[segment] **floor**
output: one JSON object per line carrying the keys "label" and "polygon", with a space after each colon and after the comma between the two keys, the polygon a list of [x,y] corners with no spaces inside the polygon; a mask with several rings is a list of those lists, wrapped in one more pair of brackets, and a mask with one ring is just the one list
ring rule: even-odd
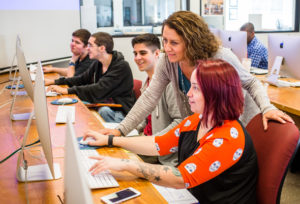
{"label": "floor", "polygon": [[298,171],[297,173],[293,173],[289,172],[288,173],[286,177],[285,182],[283,186],[281,197],[281,204],[293,204],[300,203],[300,172]]}

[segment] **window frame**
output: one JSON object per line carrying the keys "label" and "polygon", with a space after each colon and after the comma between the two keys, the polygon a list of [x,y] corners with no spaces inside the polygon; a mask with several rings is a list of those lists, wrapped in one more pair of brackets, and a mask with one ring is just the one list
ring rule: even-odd
{"label": "window frame", "polygon": [[[300,4],[300,0],[295,0],[295,9],[294,7],[295,11],[294,24],[294,30],[281,30],[265,31],[255,31],[255,33],[263,33],[261,34],[266,33],[288,33],[299,32],[300,14],[299,15],[300,11],[300,7],[299,9]],[[204,0],[200,0],[200,4],[199,13],[201,16],[202,12],[202,1]]]}
{"label": "window frame", "polygon": [[[115,9],[119,9],[114,6],[114,0],[112,0],[112,15],[113,26],[105,26],[97,27],[96,25],[96,32],[100,31],[101,30],[103,32],[112,32],[110,31],[119,27],[115,25],[117,24],[116,23],[114,14],[117,13]],[[190,9],[190,0],[174,0],[175,2],[175,11],[182,10],[182,7],[186,7],[186,11]],[[152,33],[157,34],[155,35],[161,36],[161,32],[159,33],[154,32],[154,28],[157,28],[158,31],[161,26],[161,24],[148,24],[150,25],[131,26],[124,26],[124,25],[121,27],[128,28],[133,27],[140,28],[144,28],[151,27]],[[110,34],[114,37],[133,37],[138,35],[139,34],[133,33],[134,34],[122,33],[118,34]],[[122,21],[124,21],[123,9],[122,12]],[[80,0],[80,4],[82,7],[83,1],[83,0]],[[123,8],[124,0],[123,2],[122,0],[122,10]],[[81,6],[80,8],[80,15],[81,17]],[[80,22],[82,20],[80,17]],[[142,6],[142,10],[144,9]],[[96,21],[97,23],[97,18]],[[81,23],[82,26],[82,22]]]}

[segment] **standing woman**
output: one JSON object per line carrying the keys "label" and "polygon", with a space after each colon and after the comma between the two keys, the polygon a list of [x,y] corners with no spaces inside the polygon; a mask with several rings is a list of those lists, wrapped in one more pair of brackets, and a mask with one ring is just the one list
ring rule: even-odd
{"label": "standing woman", "polygon": [[166,155],[178,151],[178,167],[150,164],[139,161],[106,157],[102,156],[92,158],[99,161],[91,168],[92,174],[96,174],[104,170],[108,169],[120,171],[128,171],[137,176],[147,179],[156,184],[176,188],[188,188],[201,204],[233,203],[242,204],[256,204],[257,161],[256,154],[251,139],[238,119],[243,110],[243,105],[244,101],[239,77],[235,69],[229,64],[222,60],[209,60],[205,61],[200,61],[197,68],[191,73],[191,87],[188,92],[189,102],[191,109],[194,114],[186,118],[178,125],[167,133],[161,136],[121,137],[115,137],[103,135],[91,131],[86,134],[84,138],[92,137],[96,140],[88,145],[106,145],[108,144],[122,147],[138,154],[151,155]]}
{"label": "standing woman", "polygon": [[182,118],[188,117],[191,113],[186,94],[190,86],[189,81],[197,60],[210,59],[223,59],[232,65],[237,71],[241,81],[242,86],[251,97],[244,105],[244,112],[240,119],[246,125],[249,120],[257,113],[254,108],[258,108],[263,114],[263,124],[265,129],[267,129],[267,121],[271,119],[284,123],[287,121],[294,122],[291,118],[271,105],[266,92],[260,81],[246,71],[236,56],[228,49],[221,47],[215,37],[210,31],[207,25],[201,17],[189,11],[178,11],[169,16],[163,23],[162,32],[162,36],[165,56],[161,57],[152,80],[148,88],[137,101],[129,113],[116,129],[103,129],[99,132],[103,134],[126,135],[135,127],[154,109],[166,86],[171,82],[174,90]]}

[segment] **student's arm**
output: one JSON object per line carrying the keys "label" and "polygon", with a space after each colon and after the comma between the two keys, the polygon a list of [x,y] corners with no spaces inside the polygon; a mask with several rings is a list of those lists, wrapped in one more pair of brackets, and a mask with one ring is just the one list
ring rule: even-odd
{"label": "student's arm", "polygon": [[[114,137],[113,140],[113,144],[114,146],[118,146],[131,151],[138,154],[155,156],[159,155],[157,150],[156,149],[154,140],[154,136],[139,136],[135,137]],[[97,132],[90,130],[85,133],[85,134],[83,138],[84,140],[88,137],[92,137],[96,141],[90,141],[88,144],[92,146],[101,146],[108,145],[108,137],[107,135],[103,135]]]}
{"label": "student's arm", "polygon": [[78,60],[80,57],[80,55],[75,55],[73,54],[72,58],[71,58],[67,72],[65,76],[69,77],[73,77],[75,74],[75,65]]}
{"label": "student's arm", "polygon": [[127,159],[122,159],[100,156],[96,157],[90,157],[93,159],[99,160],[91,168],[90,170],[92,173],[94,175],[104,170],[108,169],[118,171],[127,171],[139,177],[144,178],[148,180],[153,183],[169,187],[181,189],[185,188],[184,180],[179,170],[175,167],[163,165],[150,164],[139,161],[135,161]]}
{"label": "student's arm", "polygon": [[171,83],[169,83],[160,100],[161,100],[161,103],[160,103],[162,106],[160,110],[162,110],[163,113],[158,113],[161,114],[167,114],[168,118],[164,118],[170,122],[164,129],[157,133],[154,134],[157,135],[162,135],[166,133],[170,130],[176,126],[182,121],[182,117],[179,110],[175,94],[174,89]]}
{"label": "student's arm", "polygon": [[44,73],[48,73],[53,72],[60,74],[62,76],[67,76],[68,70],[70,68],[66,68],[50,67],[43,67],[43,69]]}
{"label": "student's arm", "polygon": [[71,67],[70,65],[67,71],[67,75],[65,76],[69,77],[73,77],[75,74],[75,66],[72,65]]}
{"label": "student's arm", "polygon": [[[117,128],[121,130],[124,135],[128,134],[128,133],[136,127],[139,123],[151,113],[157,104],[165,88],[170,81],[168,76],[165,70],[167,65],[166,66],[166,61],[165,57],[161,57],[156,68],[155,75],[154,73],[153,78],[150,83],[148,88],[142,94],[137,101],[131,110]],[[113,132],[118,133],[120,134],[120,130],[112,130]],[[104,130],[102,131],[107,131],[108,130]],[[105,134],[104,132],[102,133]]]}
{"label": "student's arm", "polygon": [[[126,159],[120,159],[101,156],[100,157],[90,157],[99,161],[89,170],[93,173],[91,174],[96,174],[104,170],[109,169],[119,171],[128,171],[135,175],[146,179],[157,184],[177,188],[183,188],[185,187],[182,176],[177,168],[159,165],[147,164],[143,162],[138,161],[134,161]],[[129,150],[135,153],[146,155],[159,155],[155,141],[155,136],[140,136],[136,137],[113,137],[113,145],[121,147]],[[95,141],[91,141],[87,144],[95,146],[102,146],[108,144],[108,136],[100,134],[94,131],[89,131],[84,135],[84,139],[91,137],[95,139]],[[168,144],[160,146],[161,153],[167,153],[170,147],[178,144],[178,138],[174,134],[174,130],[165,135],[160,137],[160,139],[169,140]]]}

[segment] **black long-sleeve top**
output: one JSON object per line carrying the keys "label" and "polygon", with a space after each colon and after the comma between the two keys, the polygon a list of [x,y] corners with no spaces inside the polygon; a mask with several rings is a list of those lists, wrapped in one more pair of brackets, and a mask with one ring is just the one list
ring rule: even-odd
{"label": "black long-sleeve top", "polygon": [[113,51],[112,61],[107,70],[103,75],[102,71],[102,62],[97,61],[91,64],[87,71],[78,76],[67,78],[62,78],[55,80],[55,84],[59,85],[66,84],[69,86],[68,91],[69,94],[75,94],[82,100],[87,101],[91,103],[100,103],[108,100],[109,99],[113,99],[114,102],[122,105],[122,109],[125,114],[127,114],[133,105],[135,101],[135,97],[133,91],[133,78],[130,66],[124,59],[122,53],[115,51]]}

